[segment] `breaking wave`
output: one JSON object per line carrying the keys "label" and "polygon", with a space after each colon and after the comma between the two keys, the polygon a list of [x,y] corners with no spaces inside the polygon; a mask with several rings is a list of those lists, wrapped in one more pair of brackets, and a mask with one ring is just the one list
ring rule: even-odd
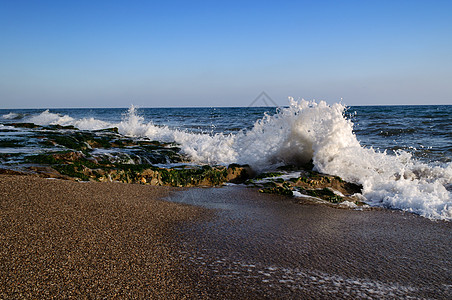
{"label": "breaking wave", "polygon": [[21,114],[10,112],[10,113],[2,115],[2,118],[8,120],[17,120],[22,118],[24,116]]}
{"label": "breaking wave", "polygon": [[117,123],[103,121],[92,118],[75,119],[67,115],[60,115],[45,111],[38,115],[29,118],[28,122],[44,125],[56,124],[71,125],[83,130],[95,130],[113,127],[117,127],[120,133],[127,136],[170,142],[174,141],[181,145],[182,152],[190,157],[194,163],[215,165],[236,163],[249,165],[257,171],[263,171],[285,165],[301,165],[312,160],[316,171],[339,176],[345,180],[363,185],[363,195],[369,204],[412,212],[433,219],[452,220],[452,163],[435,166],[417,161],[408,152],[400,151],[392,155],[362,146],[353,131],[353,123],[344,116],[345,106],[338,103],[330,105],[324,102],[304,101],[295,101],[291,98],[289,107],[282,108],[274,115],[267,115],[256,121],[252,129],[247,131],[243,130],[233,134],[208,134],[192,133],[163,126],[158,126],[140,116],[135,107],[131,106],[121,122]]}

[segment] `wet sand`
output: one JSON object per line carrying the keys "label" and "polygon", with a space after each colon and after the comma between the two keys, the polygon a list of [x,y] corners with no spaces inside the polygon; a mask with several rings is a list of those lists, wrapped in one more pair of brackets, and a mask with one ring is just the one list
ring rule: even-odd
{"label": "wet sand", "polygon": [[[450,222],[434,222],[418,216],[387,210],[355,211],[295,202],[289,198],[263,194],[241,187],[179,189],[114,183],[80,183],[23,176],[0,176],[0,298],[140,298],[163,299],[271,299],[416,298],[448,299],[452,294],[452,226]],[[164,202],[161,198],[175,202]]]}
{"label": "wet sand", "polygon": [[433,221],[413,214],[384,209],[360,210],[340,209],[308,202],[287,197],[262,194],[244,187],[227,187],[214,189],[192,189],[171,195],[171,200],[206,207],[214,210],[216,216],[207,222],[193,223],[183,229],[181,245],[185,248],[185,261],[205,271],[205,275],[199,281],[197,288],[207,290],[209,295],[218,293],[218,287],[223,298],[243,298],[297,299],[452,299],[452,222]]}

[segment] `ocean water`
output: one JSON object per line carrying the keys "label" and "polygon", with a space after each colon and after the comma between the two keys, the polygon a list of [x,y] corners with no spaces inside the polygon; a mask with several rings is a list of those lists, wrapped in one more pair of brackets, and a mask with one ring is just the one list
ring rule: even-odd
{"label": "ocean water", "polygon": [[[18,129],[7,125],[16,122],[29,122],[41,125],[72,125],[82,130],[96,130],[115,127],[126,137],[178,143],[184,154],[188,156],[193,164],[227,165],[233,163],[248,164],[257,171],[275,170],[278,166],[303,164],[312,160],[317,171],[341,177],[345,180],[363,185],[362,200],[373,206],[379,206],[411,212],[433,219],[452,220],[452,105],[434,106],[365,106],[347,107],[339,103],[329,105],[324,102],[295,101],[291,99],[287,107],[212,108],[137,108],[132,106],[127,109],[42,109],[0,110],[0,141],[11,141],[21,146],[0,148],[0,154],[15,153],[17,156],[50,151],[31,141],[36,134],[33,129]],[[0,157],[0,163],[5,167],[11,166],[14,162]]]}

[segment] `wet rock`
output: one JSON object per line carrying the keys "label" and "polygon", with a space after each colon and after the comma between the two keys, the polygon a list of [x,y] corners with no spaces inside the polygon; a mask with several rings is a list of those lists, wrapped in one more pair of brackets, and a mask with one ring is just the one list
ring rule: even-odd
{"label": "wet rock", "polygon": [[28,175],[28,173],[20,171],[13,170],[9,169],[0,168],[0,174],[7,175]]}
{"label": "wet rock", "polygon": [[301,176],[286,180],[280,177],[282,175],[274,172],[270,173],[263,173],[257,176],[252,180],[246,182],[255,186],[260,187],[260,192],[292,196],[294,192],[298,192],[307,196],[327,201],[330,203],[338,204],[344,201],[349,201],[361,206],[363,203],[356,197],[354,195],[362,192],[362,186],[352,183],[343,181],[340,177],[318,173],[311,170],[300,170]]}
{"label": "wet rock", "polygon": [[70,161],[72,162],[80,160],[85,158],[85,156],[82,152],[76,151],[78,152],[70,151],[68,152],[59,153],[51,154],[51,155],[55,160],[62,161]]}
{"label": "wet rock", "polygon": [[0,140],[0,148],[13,148],[24,147],[25,145],[21,143],[23,142],[21,140]]}
{"label": "wet rock", "polygon": [[27,169],[38,175],[41,177],[50,178],[60,179],[71,180],[76,180],[76,178],[64,175],[59,172],[53,168],[52,167],[44,166],[32,166]]}
{"label": "wet rock", "polygon": [[42,126],[37,125],[33,123],[12,123],[7,125],[12,126],[18,128],[24,128],[33,129],[41,127]]}
{"label": "wet rock", "polygon": [[118,128],[116,127],[111,127],[113,128],[109,128],[93,131],[95,132],[105,133],[104,132],[110,133],[114,133],[119,134]]}
{"label": "wet rock", "polygon": [[72,125],[69,125],[65,126],[57,124],[55,125],[49,125],[42,128],[45,130],[62,130],[60,129],[67,130],[77,130],[79,129]]}
{"label": "wet rock", "polygon": [[226,181],[232,183],[238,184],[243,183],[248,179],[253,176],[253,172],[251,168],[247,165],[244,165],[232,164],[228,166],[227,170]]}
{"label": "wet rock", "polygon": [[259,192],[264,193],[276,194],[283,195],[292,196],[293,194],[293,192],[291,190],[281,186],[277,186],[275,187],[271,187],[260,189]]}
{"label": "wet rock", "polygon": [[345,195],[352,195],[356,193],[360,193],[362,189],[362,186],[355,184],[343,181],[340,177],[317,173],[318,172],[307,172],[305,175],[291,181],[292,186],[300,187],[304,189],[313,190],[320,190],[326,188],[331,188],[340,192]]}
{"label": "wet rock", "polygon": [[[155,185],[165,185],[182,187],[199,186],[216,186],[221,185],[226,182],[243,183],[246,179],[250,177],[251,169],[247,166],[232,165],[228,167],[220,166],[191,166],[185,165],[172,168],[162,168],[156,167],[150,164],[128,164],[112,163],[108,161],[100,161],[92,158],[79,151],[69,151],[60,153],[42,154],[29,157],[29,161],[45,165],[61,175],[86,181],[90,180],[95,181],[117,181],[127,183],[137,183]],[[44,174],[49,174],[48,169],[39,169],[33,166],[33,171]]]}

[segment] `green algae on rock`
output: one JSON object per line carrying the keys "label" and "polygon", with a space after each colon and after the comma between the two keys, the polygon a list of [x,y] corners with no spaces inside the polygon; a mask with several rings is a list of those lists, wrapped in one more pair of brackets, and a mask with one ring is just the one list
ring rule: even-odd
{"label": "green algae on rock", "polygon": [[[93,157],[88,157],[82,151],[76,152],[69,151],[67,152],[60,152],[34,155],[27,157],[30,162],[47,165],[57,171],[63,176],[85,181],[116,181],[128,183],[138,183],[154,185],[164,185],[184,187],[195,186],[217,186],[227,182],[241,183],[248,179],[250,171],[249,166],[231,165],[229,167],[219,166],[212,167],[207,165],[199,166],[193,166],[185,165],[169,168],[157,167],[151,164],[130,164],[112,163],[109,161],[100,161]],[[33,169],[38,173],[40,173],[39,169]],[[45,173],[48,174],[48,168]]]}
{"label": "green algae on rock", "polygon": [[[363,203],[353,195],[362,192],[362,186],[344,181],[340,177],[323,174],[310,170],[298,170],[301,176],[297,177],[291,177],[287,179],[282,178],[283,173],[277,177],[272,173],[264,173],[247,182],[247,184],[255,186],[260,188],[259,192],[292,196],[295,193],[299,193],[305,196],[323,200],[334,204],[338,204],[347,201],[353,202],[357,205],[362,205]],[[290,171],[295,171],[292,167]]]}

